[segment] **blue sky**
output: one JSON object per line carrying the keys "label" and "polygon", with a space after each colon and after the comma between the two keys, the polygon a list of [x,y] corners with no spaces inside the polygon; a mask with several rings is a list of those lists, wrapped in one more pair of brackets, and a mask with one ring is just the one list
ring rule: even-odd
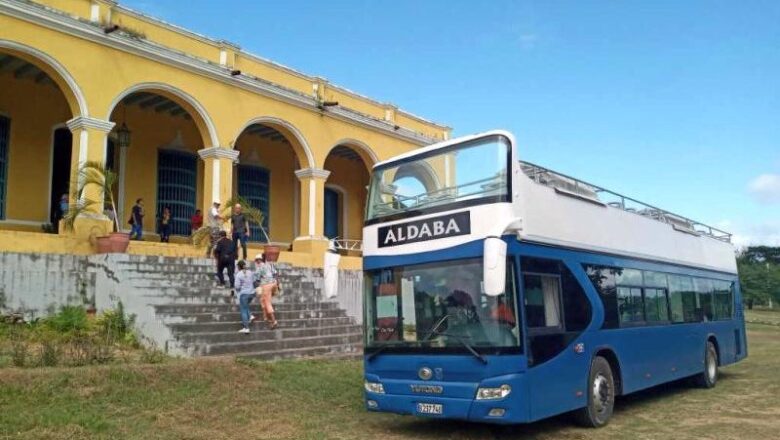
{"label": "blue sky", "polygon": [[738,243],[780,244],[780,1],[498,1],[370,1],[366,0],[298,1],[125,0],[123,4],[203,34],[236,43],[246,50],[383,101],[391,102],[408,111],[453,127],[455,136],[499,127],[515,132],[523,158],[736,233]]}

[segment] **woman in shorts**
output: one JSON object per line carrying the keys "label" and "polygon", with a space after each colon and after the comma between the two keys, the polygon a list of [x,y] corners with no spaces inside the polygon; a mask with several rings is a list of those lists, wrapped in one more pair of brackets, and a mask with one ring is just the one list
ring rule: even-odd
{"label": "woman in shorts", "polygon": [[269,328],[274,329],[278,327],[278,323],[275,317],[273,306],[271,301],[274,290],[278,286],[276,277],[277,273],[275,268],[272,263],[266,262],[264,254],[258,254],[255,258],[255,283],[256,287],[255,292],[260,300],[264,320],[269,323]]}

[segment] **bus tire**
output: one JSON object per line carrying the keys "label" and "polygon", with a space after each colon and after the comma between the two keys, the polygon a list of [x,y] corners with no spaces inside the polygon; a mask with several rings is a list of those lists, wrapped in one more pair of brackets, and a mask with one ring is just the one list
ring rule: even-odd
{"label": "bus tire", "polygon": [[713,342],[708,340],[705,346],[704,361],[704,371],[695,377],[694,381],[696,385],[702,388],[712,388],[716,385],[718,377],[718,356],[717,351]]}
{"label": "bus tire", "polygon": [[601,356],[597,356],[592,359],[588,380],[588,401],[586,406],[575,413],[575,417],[578,423],[585,427],[599,428],[605,426],[611,418],[613,411],[615,399],[615,383],[612,371],[608,361]]}

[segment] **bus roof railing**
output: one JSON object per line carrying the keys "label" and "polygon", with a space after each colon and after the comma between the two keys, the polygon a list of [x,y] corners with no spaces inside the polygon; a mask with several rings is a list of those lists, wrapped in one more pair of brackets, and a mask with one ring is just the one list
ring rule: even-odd
{"label": "bus roof railing", "polygon": [[670,212],[612,191],[526,161],[520,161],[523,172],[530,178],[537,183],[573,193],[578,197],[589,199],[601,204],[609,206],[669,224],[678,231],[695,235],[702,235],[730,243],[732,234],[713,227]]}

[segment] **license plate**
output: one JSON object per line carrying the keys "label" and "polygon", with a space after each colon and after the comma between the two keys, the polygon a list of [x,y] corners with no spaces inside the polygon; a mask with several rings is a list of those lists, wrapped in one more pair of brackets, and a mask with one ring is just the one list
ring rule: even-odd
{"label": "license plate", "polygon": [[423,414],[434,414],[438,415],[442,414],[443,410],[443,405],[441,404],[421,403],[417,403],[417,412]]}

